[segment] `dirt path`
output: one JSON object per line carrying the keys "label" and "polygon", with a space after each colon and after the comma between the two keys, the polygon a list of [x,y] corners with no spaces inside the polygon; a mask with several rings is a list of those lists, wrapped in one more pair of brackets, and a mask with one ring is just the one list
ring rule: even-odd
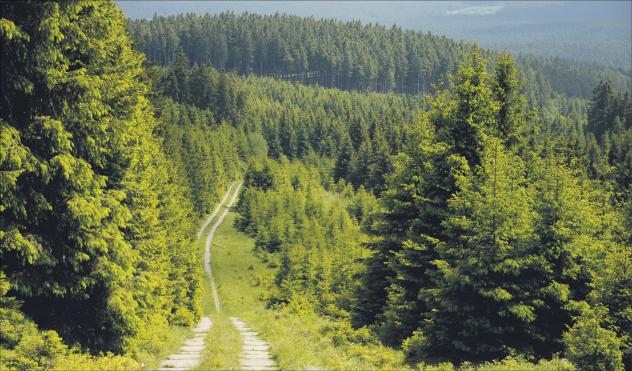
{"label": "dirt path", "polygon": [[[245,322],[236,317],[230,317],[230,320],[239,332],[243,340],[242,351],[240,359],[240,365],[243,370],[277,370],[278,366],[269,353],[269,347],[267,343],[258,338],[257,333],[248,327]],[[210,231],[207,237],[205,245],[205,269],[209,276],[211,283],[216,311],[220,312],[221,308],[216,286],[211,266],[211,248],[212,240],[217,230],[222,223],[238,196],[242,183],[238,184],[230,201],[226,206],[223,212]]]}
{"label": "dirt path", "polygon": [[197,236],[198,240],[202,235],[204,231],[207,227],[210,224],[226,201],[230,194],[231,189],[234,187],[235,183],[231,183],[233,184],[230,184],[228,189],[226,193],[211,215],[209,216],[198,232]]}
{"label": "dirt path", "polygon": [[179,348],[179,352],[174,354],[170,355],[168,359],[160,362],[159,371],[189,370],[197,367],[201,359],[202,353],[206,347],[206,337],[212,325],[212,323],[209,317],[202,317],[196,328],[192,330],[195,334],[193,338],[186,339],[183,345]]}
{"label": "dirt path", "polygon": [[[242,185],[243,184],[239,183],[236,188],[232,197],[230,201],[226,206],[223,212],[211,229],[206,239],[205,244],[205,250],[204,267],[209,277],[211,282],[212,292],[215,308],[217,312],[221,312],[221,308],[216,285],[212,271],[211,262],[211,248],[212,240],[217,230],[222,223],[228,213],[230,208],[236,200]],[[228,193],[230,193],[230,188]]]}
{"label": "dirt path", "polygon": [[257,333],[248,327],[246,323],[235,317],[229,317],[232,323],[241,334],[243,341],[242,353],[240,359],[240,365],[242,370],[278,370],[278,365],[272,358],[269,353],[269,347],[267,343],[258,338]]}
{"label": "dirt path", "polygon": [[[269,353],[269,345],[259,338],[256,332],[249,328],[243,321],[236,317],[230,317],[231,322],[239,332],[243,340],[242,350],[240,360],[240,367],[244,370],[277,370],[278,366]],[[169,371],[194,369],[199,366],[203,353],[206,348],[206,337],[212,325],[210,318],[203,317],[197,327],[193,330],[195,337],[185,340],[184,345],[180,347],[179,352],[171,355],[168,359],[161,362],[159,370]],[[242,185],[241,182],[235,186],[231,185],[219,204],[200,229],[197,237],[200,238],[208,226],[215,220],[205,240],[204,268],[208,275],[211,283],[213,298],[216,312],[220,312],[221,308],[217,289],[211,265],[211,248],[213,239],[217,230],[224,220],[237,198]],[[223,211],[219,217],[214,219],[223,207]],[[226,202],[232,190],[230,201]]]}
{"label": "dirt path", "polygon": [[[164,371],[187,370],[196,368],[200,363],[203,351],[206,349],[206,337],[211,328],[212,324],[211,319],[205,316],[201,318],[198,324],[193,330],[194,336],[185,340],[183,345],[179,348],[179,352],[169,356],[169,358],[160,362],[159,370]],[[205,254],[205,268],[208,264],[209,269],[207,271],[212,278],[212,274],[210,271],[210,242],[217,228],[221,223],[227,213],[228,209],[226,209],[216,224],[212,228],[206,241]],[[226,193],[218,205],[213,212],[205,222],[198,233],[198,240],[206,228],[213,220],[226,202],[233,188],[234,184],[228,188]],[[241,184],[239,184],[236,191],[227,207],[230,207],[235,200]],[[213,283],[213,292],[216,302],[217,309],[218,301],[215,287]]]}

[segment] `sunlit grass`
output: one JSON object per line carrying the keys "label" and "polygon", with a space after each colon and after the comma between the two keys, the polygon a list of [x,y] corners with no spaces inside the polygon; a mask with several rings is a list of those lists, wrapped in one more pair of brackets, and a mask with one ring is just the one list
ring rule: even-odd
{"label": "sunlit grass", "polygon": [[207,338],[207,346],[198,369],[203,370],[217,369],[224,370],[239,370],[239,357],[242,347],[242,340],[238,331],[234,328],[227,315],[223,313],[217,313],[212,316],[213,324]]}
{"label": "sunlit grass", "polygon": [[185,339],[193,336],[193,333],[190,329],[178,326],[170,326],[164,336],[165,343],[163,343],[159,351],[155,349],[149,350],[146,352],[141,351],[135,358],[142,365],[143,369],[154,369],[158,367],[161,360],[166,359],[171,354],[176,353],[178,348],[182,345]]}
{"label": "sunlit grass", "polygon": [[[231,360],[238,359],[240,345],[236,350],[234,336],[239,336],[226,319],[230,316],[239,317],[260,334],[260,337],[269,343],[272,355],[277,361],[282,369],[311,369],[318,368],[335,369],[400,368],[404,367],[402,352],[374,344],[347,344],[343,346],[336,346],[334,338],[326,333],[325,329],[337,325],[334,321],[307,311],[295,313],[286,310],[279,312],[265,307],[266,287],[262,284],[273,279],[274,269],[269,267],[253,253],[254,240],[232,227],[237,214],[230,213],[218,230],[213,242],[212,264],[222,306],[222,313],[214,316],[213,336],[208,339],[219,344],[209,345],[208,360],[203,364],[208,368],[234,368]],[[205,308],[212,305],[211,295],[205,295]],[[205,290],[210,290],[210,285],[205,282]]]}

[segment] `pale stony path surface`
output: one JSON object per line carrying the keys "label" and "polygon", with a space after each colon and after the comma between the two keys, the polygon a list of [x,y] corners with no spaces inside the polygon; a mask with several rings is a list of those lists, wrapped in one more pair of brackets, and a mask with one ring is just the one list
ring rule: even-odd
{"label": "pale stony path surface", "polygon": [[[268,344],[257,337],[257,333],[253,331],[242,321],[234,316],[229,318],[239,332],[243,340],[242,352],[240,360],[240,365],[242,370],[277,370],[278,366],[269,353],[269,348]],[[230,201],[226,206],[223,212],[211,229],[207,237],[205,245],[205,269],[211,281],[214,301],[216,311],[220,312],[221,308],[213,274],[211,264],[211,250],[212,240],[217,230],[227,215],[237,198],[242,185],[240,182],[237,186]],[[227,199],[225,195],[223,203]]]}
{"label": "pale stony path surface", "polygon": [[[212,293],[214,301],[215,308],[217,312],[220,312],[221,308],[217,289],[212,270],[211,263],[211,246],[213,238],[217,230],[222,223],[229,211],[232,206],[236,200],[242,185],[243,184],[239,183],[236,188],[232,197],[230,201],[226,206],[223,212],[211,229],[206,239],[205,244],[205,250],[204,267],[211,281]],[[228,192],[230,194],[230,188]]]}
{"label": "pale stony path surface", "polygon": [[242,370],[278,370],[278,365],[272,358],[269,353],[269,347],[267,343],[257,337],[257,333],[247,326],[245,322],[235,317],[230,317],[231,321],[241,335],[243,340],[243,349],[240,360],[240,365]]}
{"label": "pale stony path surface", "polygon": [[179,352],[174,354],[170,355],[168,359],[160,362],[159,370],[163,371],[186,370],[196,368],[199,364],[201,359],[202,353],[206,347],[206,337],[212,325],[212,323],[209,317],[202,317],[197,326],[192,330],[194,333],[194,337],[185,340],[183,345],[179,348]]}
{"label": "pale stony path surface", "polygon": [[[211,328],[212,323],[209,317],[202,317],[197,326],[193,329],[194,337],[185,340],[183,345],[179,349],[178,353],[171,354],[169,358],[160,362],[159,370],[169,371],[182,370],[188,370],[196,368],[199,364],[206,346],[206,337]],[[233,188],[234,184],[228,187],[228,190],[218,205],[213,212],[205,222],[198,233],[198,238],[200,238],[203,232],[216,216],[226,202]],[[206,240],[205,265],[206,261],[210,262],[210,241],[216,230],[227,212],[226,210],[218,222],[214,226]],[[240,184],[228,207],[233,203],[240,186]]]}

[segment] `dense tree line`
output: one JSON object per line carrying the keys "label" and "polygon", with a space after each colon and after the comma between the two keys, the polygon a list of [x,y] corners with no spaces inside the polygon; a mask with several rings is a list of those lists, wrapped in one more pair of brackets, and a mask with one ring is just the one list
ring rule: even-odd
{"label": "dense tree line", "polygon": [[[390,169],[389,156],[401,149],[415,111],[423,107],[427,98],[377,93],[365,94],[318,87],[303,86],[268,78],[255,77],[241,78],[231,73],[219,72],[213,68],[195,66],[187,71],[185,56],[181,56],[183,63],[175,63],[167,68],[153,67],[151,74],[157,92],[178,102],[179,110],[187,110],[191,121],[210,133],[219,125],[231,132],[233,142],[241,160],[247,160],[250,155],[278,158],[301,159],[311,154],[336,159],[335,179],[345,179],[357,187],[362,186],[379,192],[384,183],[383,177]],[[203,166],[189,174],[189,179],[209,171],[216,166]],[[194,159],[201,154],[185,148],[181,150],[189,158]],[[155,105],[165,114],[172,103],[162,102]],[[182,119],[169,117],[164,120],[166,126],[177,121],[182,128]],[[207,138],[202,141],[210,145],[215,139]],[[182,134],[202,138],[197,133]],[[166,140],[173,143],[183,143],[179,140]],[[234,156],[225,163],[234,163]],[[203,192],[205,188],[196,188]],[[168,153],[175,153],[172,148]]]}
{"label": "dense tree line", "polygon": [[[611,180],[588,178],[584,167],[563,156],[563,144],[524,145],[516,136],[525,125],[525,98],[521,99],[515,64],[504,56],[496,63],[494,74],[490,76],[480,56],[474,53],[458,70],[452,81],[452,91],[437,97],[429,113],[419,120],[416,135],[408,148],[397,156],[383,196],[384,211],[374,230],[379,240],[373,244],[374,254],[367,264],[367,271],[355,317],[356,324],[374,324],[384,341],[393,344],[403,343],[412,358],[480,361],[500,358],[513,353],[544,358],[567,348],[567,356],[583,368],[599,363],[603,369],[622,368],[622,359],[630,363],[629,315],[620,309],[632,305],[621,282],[630,282],[630,273],[624,273],[630,262],[629,235]],[[601,287],[606,279],[614,279],[614,287]],[[598,336],[589,344],[581,342],[588,336]],[[601,297],[602,290],[608,291],[611,296]]]}
{"label": "dense tree line", "polygon": [[170,158],[181,178],[185,180],[185,185],[194,209],[200,216],[210,211],[219,199],[230,182],[238,177],[241,170],[241,151],[245,146],[243,135],[227,124],[215,124],[215,118],[211,111],[200,110],[193,106],[176,103],[168,98],[160,102],[160,108],[157,112],[158,120],[157,132],[162,138],[162,143],[165,154]]}
{"label": "dense tree line", "polygon": [[[232,71],[244,75],[255,74],[330,87],[368,91],[390,91],[412,93],[436,91],[433,85],[443,83],[470,48],[468,44],[425,33],[403,30],[396,26],[389,28],[378,25],[315,19],[280,14],[270,15],[228,13],[199,15],[191,14],[130,21],[129,30],[140,49],[152,60],[161,65],[168,65],[175,61],[181,49],[187,55],[192,64],[211,65],[220,70]],[[620,71],[592,65],[547,58],[525,57],[520,59],[521,68],[530,71],[527,87],[531,95],[548,98],[547,91],[588,98],[597,81],[611,79],[619,89],[630,89],[631,77]]]}
{"label": "dense tree line", "polygon": [[[123,15],[112,2],[94,2],[32,3],[5,2],[1,4],[2,73],[0,176],[0,295],[0,346],[2,367],[28,369],[43,367],[90,368],[137,367],[132,360],[115,358],[94,360],[66,347],[59,336],[68,344],[76,344],[95,353],[110,351],[129,354],[139,360],[147,353],[157,352],[165,341],[167,326],[171,324],[190,325],[199,315],[199,258],[193,241],[194,231],[192,206],[182,186],[185,182],[161,149],[159,139],[152,134],[156,124],[151,107],[145,97],[148,91],[143,79],[142,56],[134,50],[126,33]],[[31,320],[44,330],[40,332]]]}
{"label": "dense tree line", "polygon": [[238,206],[241,217],[239,223],[240,228],[255,237],[256,245],[261,252],[274,254],[273,258],[279,266],[275,279],[278,291],[270,293],[271,304],[294,302],[312,306],[319,312],[338,316],[341,311],[349,312],[356,283],[354,278],[361,268],[361,258],[366,257],[367,251],[362,245],[363,235],[357,220],[350,215],[347,209],[348,200],[328,193],[322,185],[332,182],[327,172],[321,175],[319,171],[318,159],[311,159],[317,163],[307,166],[300,162],[290,162],[284,158],[279,163],[267,160],[263,163],[253,159],[246,172],[244,182],[245,189]]}
{"label": "dense tree line", "polygon": [[[546,103],[541,113],[528,109],[515,61],[502,54],[491,69],[483,55],[474,52],[453,77],[451,88],[432,99],[428,112],[412,113],[429,102],[423,99],[400,105],[402,118],[385,125],[388,115],[381,114],[381,100],[408,99],[394,95],[353,93],[291,84],[254,76],[241,80],[249,86],[237,126],[246,131],[263,132],[269,155],[287,164],[252,163],[247,171],[240,226],[255,237],[259,248],[278,257],[280,267],[273,301],[284,303],[307,298],[325,313],[332,314],[332,302],[345,312],[351,311],[356,326],[371,324],[387,344],[403,344],[411,359],[490,360],[516,353],[534,357],[547,357],[564,350],[579,366],[603,361],[606,368],[621,366],[622,359],[629,363],[629,320],[625,286],[629,281],[629,215],[624,214],[628,183],[596,171],[605,165],[610,174],[628,172],[626,162],[604,155],[610,145],[600,140],[594,162],[588,155],[591,147],[581,144],[605,131],[624,144],[628,95],[616,93],[605,82],[596,89],[592,101],[559,97]],[[329,223],[331,215],[313,211],[310,195],[322,192],[315,184],[320,181],[321,186],[335,193],[334,181],[349,181],[360,194],[364,186],[381,196],[382,206],[356,206],[347,210],[371,236],[359,237],[372,252],[363,269],[365,278],[354,299],[348,300],[348,288],[328,286],[332,278],[321,279],[331,259],[323,257],[322,247],[346,243],[342,237],[326,243],[329,233],[313,231],[312,224]],[[289,166],[286,157],[313,163],[313,156],[330,158],[330,173],[324,177],[301,167],[300,163]],[[328,135],[311,136],[311,115],[318,124],[342,120],[341,128]],[[298,118],[285,128],[283,109],[294,106]],[[599,334],[591,349],[579,345],[592,333]],[[371,169],[384,165],[379,177],[370,183]],[[346,249],[358,258],[366,253],[354,247]],[[357,126],[356,111],[370,120]],[[322,149],[330,140],[333,144],[331,153]],[[414,117],[417,122],[411,126],[401,122]],[[307,188],[304,179],[315,179]],[[352,97],[350,106],[340,103]],[[630,154],[625,148],[615,153]]]}

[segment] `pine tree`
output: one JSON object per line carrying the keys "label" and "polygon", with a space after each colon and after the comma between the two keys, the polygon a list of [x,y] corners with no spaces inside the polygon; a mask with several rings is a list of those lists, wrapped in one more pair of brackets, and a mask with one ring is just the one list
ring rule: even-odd
{"label": "pine tree", "polygon": [[[147,88],[142,81],[142,57],[134,51],[126,34],[123,15],[112,2],[87,2],[77,3],[2,3],[2,69],[1,132],[2,144],[12,149],[0,159],[9,171],[1,173],[0,252],[4,272],[12,286],[11,294],[24,302],[23,310],[41,326],[57,329],[67,342],[78,342],[92,350],[137,351],[142,343],[160,345],[170,312],[183,308],[190,311],[188,323],[197,315],[195,285],[178,304],[170,303],[173,293],[167,284],[173,253],[166,249],[176,247],[183,256],[189,254],[186,269],[197,265],[193,244],[184,237],[165,238],[165,222],[169,213],[178,212],[181,206],[167,201],[179,188],[169,188],[170,175],[158,142],[152,135],[155,124],[146,96]],[[190,232],[184,220],[176,226]]]}
{"label": "pine tree", "polygon": [[496,115],[496,122],[493,132],[496,137],[502,138],[507,147],[512,147],[516,145],[522,136],[524,128],[526,116],[524,111],[526,106],[526,99],[522,91],[522,84],[518,78],[518,73],[516,64],[507,52],[503,52],[496,62],[493,86],[494,98],[499,104],[499,108]]}
{"label": "pine tree", "polygon": [[487,360],[504,356],[512,349],[524,352],[530,343],[525,338],[525,327],[534,320],[536,300],[528,295],[535,284],[528,279],[531,271],[537,268],[538,261],[532,257],[532,238],[535,216],[531,204],[532,199],[526,184],[524,166],[521,160],[505,150],[500,140],[493,138],[486,142],[481,164],[473,174],[466,174],[458,178],[459,192],[452,197],[449,203],[450,216],[444,221],[448,239],[437,246],[440,257],[435,263],[438,269],[436,290],[432,290],[433,304],[429,323],[423,327],[424,333],[430,340],[428,354],[458,360]]}
{"label": "pine tree", "polygon": [[499,109],[499,103],[494,100],[494,94],[486,64],[479,50],[475,48],[468,56],[465,62],[459,66],[451,84],[453,93],[449,100],[444,107],[437,107],[438,117],[434,120],[439,122],[442,129],[439,133],[439,138],[452,146],[453,153],[464,157],[472,168],[480,163],[480,157],[483,150],[482,146],[487,136],[492,135],[495,128],[496,116]]}

